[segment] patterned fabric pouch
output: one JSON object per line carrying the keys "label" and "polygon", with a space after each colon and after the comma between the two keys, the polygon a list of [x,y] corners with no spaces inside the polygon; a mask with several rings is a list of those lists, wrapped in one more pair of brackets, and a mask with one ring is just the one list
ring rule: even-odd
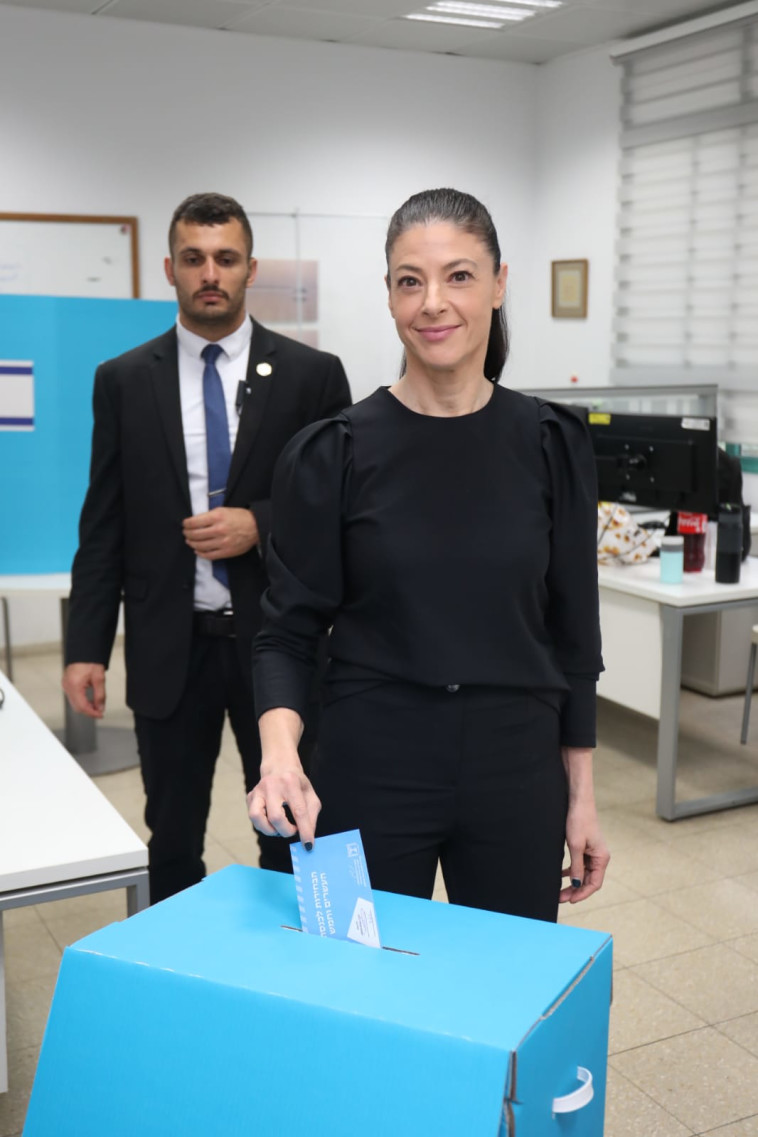
{"label": "patterned fabric pouch", "polygon": [[628,510],[618,503],[598,502],[597,542],[597,558],[599,564],[632,564],[644,562],[657,550],[657,544],[648,532],[635,522]]}

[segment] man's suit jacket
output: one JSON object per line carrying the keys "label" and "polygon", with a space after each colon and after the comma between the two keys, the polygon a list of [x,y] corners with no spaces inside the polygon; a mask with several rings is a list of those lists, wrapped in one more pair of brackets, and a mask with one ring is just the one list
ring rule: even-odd
{"label": "man's suit jacket", "polygon": [[[182,535],[182,521],[192,513],[181,415],[176,328],[100,366],[96,373],[93,399],[94,421],[90,482],[81,516],[79,548],[73,563],[65,661],[108,664],[115,634],[120,600],[124,599],[127,702],[137,714],[166,719],[176,707],[186,681],[192,631],[195,557]],[[262,554],[270,527],[270,488],[274,464],[285,443],[302,427],[337,413],[351,402],[348,384],[340,359],[276,334],[254,321],[245,395],[224,504],[253,509],[262,543],[227,563],[242,666],[250,670],[252,641],[260,625],[260,597],[267,584]]]}

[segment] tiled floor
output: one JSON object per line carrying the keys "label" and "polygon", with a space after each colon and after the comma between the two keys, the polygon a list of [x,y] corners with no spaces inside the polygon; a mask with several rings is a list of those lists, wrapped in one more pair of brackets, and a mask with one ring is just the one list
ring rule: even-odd
{"label": "tiled floor", "polygon": [[[606,1137],[758,1137],[758,805],[669,824],[655,817],[655,731],[652,722],[605,704],[601,708],[596,771],[601,818],[613,855],[605,889],[585,904],[561,912],[564,921],[611,932],[615,939],[615,977],[611,1029]],[[0,1096],[0,1137],[15,1137],[21,1129],[62,947],[125,913],[122,894],[105,894],[10,911],[5,918],[11,1092]],[[738,745],[742,698],[707,699],[684,692],[680,798],[758,782],[758,705],[750,746]],[[255,863],[255,846],[245,812],[241,777],[233,743],[228,737],[219,762],[209,828],[207,863],[211,871],[231,862]],[[53,728],[62,724],[58,655],[53,653],[17,659],[16,685]],[[137,770],[99,777],[100,787],[137,832],[145,837],[142,790]],[[109,724],[127,726],[131,721],[122,704],[123,670],[116,661],[109,675]]]}

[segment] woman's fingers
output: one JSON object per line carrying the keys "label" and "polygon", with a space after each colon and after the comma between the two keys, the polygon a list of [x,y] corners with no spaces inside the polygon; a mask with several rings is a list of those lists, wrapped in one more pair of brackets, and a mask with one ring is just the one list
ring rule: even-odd
{"label": "woman's fingers", "polygon": [[298,834],[306,848],[311,847],[315,838],[316,823],[321,804],[307,777],[299,771],[265,776],[247,797],[249,814],[255,828],[265,835],[289,838]]}

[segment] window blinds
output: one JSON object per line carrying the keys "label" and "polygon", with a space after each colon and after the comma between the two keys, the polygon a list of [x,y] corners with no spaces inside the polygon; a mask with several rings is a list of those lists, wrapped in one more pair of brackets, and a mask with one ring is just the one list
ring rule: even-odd
{"label": "window blinds", "polygon": [[750,374],[756,382],[758,359],[758,16],[730,27],[714,29],[630,54],[623,59],[621,161],[614,343],[615,379],[626,381],[676,381],[677,376],[702,381],[706,374],[724,380]]}

